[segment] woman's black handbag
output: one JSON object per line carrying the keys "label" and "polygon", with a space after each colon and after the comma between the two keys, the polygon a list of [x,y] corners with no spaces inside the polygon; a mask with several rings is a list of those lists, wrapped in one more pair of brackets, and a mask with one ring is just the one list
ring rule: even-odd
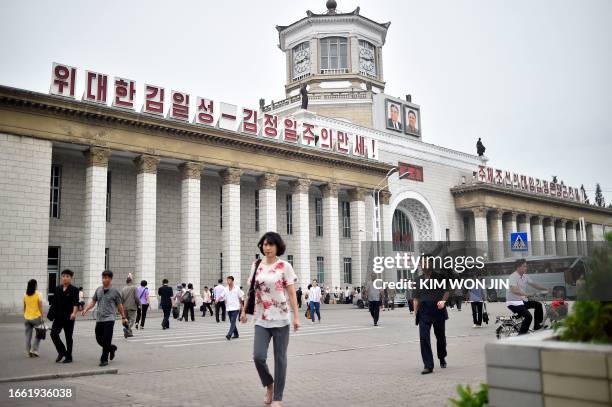
{"label": "woman's black handbag", "polygon": [[46,338],[46,333],[47,329],[44,323],[44,319],[42,323],[42,324],[36,327],[35,328],[36,334],[36,338],[40,340],[45,340]]}
{"label": "woman's black handbag", "polygon": [[248,293],[248,297],[247,302],[245,308],[245,313],[250,315],[254,315],[255,303],[255,277],[259,266],[262,260],[258,259],[255,264],[251,281]]}
{"label": "woman's black handbag", "polygon": [[177,307],[173,307],[172,310],[172,314],[174,319],[178,319],[179,317],[179,311]]}
{"label": "woman's black handbag", "polygon": [[489,316],[486,307],[486,303],[483,302],[483,309],[484,307],[482,318],[483,322],[487,324],[489,323]]}

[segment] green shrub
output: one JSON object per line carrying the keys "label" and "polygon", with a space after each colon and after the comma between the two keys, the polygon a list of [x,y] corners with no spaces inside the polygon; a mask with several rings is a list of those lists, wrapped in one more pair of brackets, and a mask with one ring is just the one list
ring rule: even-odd
{"label": "green shrub", "polygon": [[560,325],[560,339],[565,341],[576,342],[582,342],[608,344],[612,344],[612,304],[600,301],[577,301],[574,306],[572,311]]}
{"label": "green shrub", "polygon": [[450,398],[449,401],[452,406],[459,407],[482,407],[487,405],[488,401],[488,384],[481,384],[478,392],[472,392],[470,385],[462,386],[460,383],[456,388],[459,395],[459,399],[454,399]]}
{"label": "green shrub", "polygon": [[566,341],[608,344],[612,344],[612,233],[605,234],[605,240],[602,245],[594,249],[589,261],[590,272],[586,276],[584,284],[578,291],[579,300],[575,303],[571,313],[567,316],[565,320],[554,326],[555,331],[560,332],[560,339]]}

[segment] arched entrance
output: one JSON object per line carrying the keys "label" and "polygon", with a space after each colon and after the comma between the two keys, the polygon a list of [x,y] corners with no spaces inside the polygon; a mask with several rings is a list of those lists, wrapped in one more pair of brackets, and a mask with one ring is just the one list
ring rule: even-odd
{"label": "arched entrance", "polygon": [[406,191],[391,195],[393,199],[390,205],[392,216],[391,222],[392,228],[393,251],[414,251],[414,242],[425,241],[435,241],[440,240],[437,220],[429,203],[423,196],[413,191]]}

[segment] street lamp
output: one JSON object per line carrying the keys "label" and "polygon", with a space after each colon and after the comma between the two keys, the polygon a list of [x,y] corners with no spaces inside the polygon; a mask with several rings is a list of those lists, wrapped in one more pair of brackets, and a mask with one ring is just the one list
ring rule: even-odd
{"label": "street lamp", "polygon": [[392,167],[387,173],[383,179],[379,182],[374,190],[376,195],[375,196],[375,201],[376,209],[375,213],[376,219],[375,218],[376,230],[377,246],[378,248],[381,238],[381,226],[380,203],[380,192],[384,189],[388,187],[388,180],[391,175],[396,171],[398,171],[398,167]]}

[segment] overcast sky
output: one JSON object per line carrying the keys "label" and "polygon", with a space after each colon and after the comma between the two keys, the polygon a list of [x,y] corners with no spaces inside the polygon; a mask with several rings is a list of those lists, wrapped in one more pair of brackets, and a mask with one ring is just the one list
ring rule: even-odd
{"label": "overcast sky", "polygon": [[[420,1],[338,0],[338,11],[348,12],[360,5],[362,15],[379,22],[392,21],[383,52],[386,93],[401,97],[409,92],[421,107],[424,141],[474,154],[477,137],[482,137],[492,166],[546,179],[556,175],[568,185],[579,187],[583,183],[592,202],[595,182],[601,182],[608,204],[612,197],[612,0],[517,0],[513,1],[475,0]],[[240,105],[258,106],[258,98],[280,100],[284,98],[285,67],[283,54],[278,48],[276,25],[287,25],[305,16],[306,9],[319,13],[325,11],[325,1],[252,0],[216,1],[1,1],[0,5],[0,84],[48,93],[53,60],[78,67],[80,78],[77,91],[81,96],[85,68],[138,81],[137,104],[141,103],[143,82],[150,83]]]}

